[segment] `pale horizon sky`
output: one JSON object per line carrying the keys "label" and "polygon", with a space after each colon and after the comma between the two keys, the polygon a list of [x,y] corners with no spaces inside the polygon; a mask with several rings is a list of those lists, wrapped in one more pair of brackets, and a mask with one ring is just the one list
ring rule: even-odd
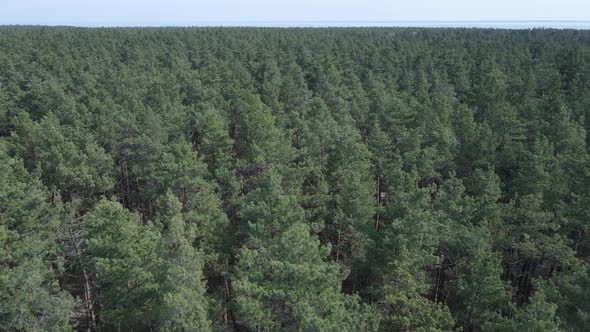
{"label": "pale horizon sky", "polygon": [[254,22],[324,22],[329,21],[348,22],[353,21],[374,22],[427,21],[590,21],[590,0],[448,0],[296,0],[214,0],[210,1],[190,0],[0,0],[0,25],[50,25],[99,26],[195,26],[227,23],[248,25]]}

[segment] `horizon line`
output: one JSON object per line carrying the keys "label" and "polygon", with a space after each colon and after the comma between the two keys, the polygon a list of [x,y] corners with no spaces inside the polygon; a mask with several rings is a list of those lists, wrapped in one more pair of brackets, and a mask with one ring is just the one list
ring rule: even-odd
{"label": "horizon line", "polygon": [[[22,23],[4,24],[0,22],[0,27],[61,27],[84,28],[170,28],[175,27],[179,28],[204,27],[232,27],[291,28],[311,28],[315,27],[324,28],[380,27],[437,28],[487,28],[510,29],[529,29],[534,28],[557,29],[590,29],[590,20],[540,20],[533,20],[216,20],[188,22],[157,22],[141,24],[127,23],[116,24],[86,23]],[[542,23],[556,23],[562,26],[534,26]],[[510,24],[524,24],[527,26],[510,26]],[[465,26],[475,24],[481,26]],[[427,26],[420,26],[420,24],[427,24]],[[496,23],[501,26],[492,26]],[[575,26],[566,26],[571,23]],[[436,26],[438,24],[446,26]]]}

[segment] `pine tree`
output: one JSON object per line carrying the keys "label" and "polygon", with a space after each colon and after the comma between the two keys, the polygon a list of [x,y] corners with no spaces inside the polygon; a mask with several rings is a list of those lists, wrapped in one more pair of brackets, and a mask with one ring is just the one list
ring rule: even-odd
{"label": "pine tree", "polygon": [[536,291],[530,298],[528,303],[522,307],[517,309],[513,316],[509,319],[499,319],[494,322],[489,322],[484,325],[482,331],[535,331],[546,332],[559,331],[559,323],[555,314],[558,307],[554,304],[547,302],[543,291]]}
{"label": "pine tree", "polygon": [[258,188],[247,195],[241,215],[241,219],[249,224],[248,239],[239,252],[233,284],[236,298],[236,305],[240,321],[249,328],[255,330],[321,330],[328,331],[373,329],[376,325],[371,309],[359,304],[357,297],[340,294],[340,285],[344,275],[337,264],[324,261],[331,248],[321,245],[310,233],[310,229],[304,222],[303,212],[297,204],[297,199],[292,193],[284,192],[281,186],[281,177],[271,168],[258,178]]}
{"label": "pine tree", "polygon": [[93,282],[93,291],[100,310],[97,314],[98,318],[98,328],[103,329],[123,328],[130,329],[145,329],[153,326],[156,315],[159,284],[156,272],[157,265],[160,259],[157,255],[156,246],[159,236],[157,232],[150,227],[142,225],[139,214],[131,213],[118,203],[102,199],[95,207],[83,217],[81,228],[81,249],[84,253],[82,262],[87,268]]}
{"label": "pine tree", "polygon": [[181,212],[181,204],[172,193],[168,191],[161,204],[160,211],[155,221],[163,227],[162,234],[158,244],[158,255],[160,259],[159,274],[159,301],[161,301],[157,307],[158,315],[158,329],[171,331],[186,330],[210,331],[210,323],[207,317],[207,300],[205,296],[205,286],[203,280],[203,255],[191,245],[191,240],[194,236],[189,230],[183,220]]}
{"label": "pine tree", "polygon": [[403,247],[394,261],[389,263],[383,282],[384,301],[387,305],[387,309],[384,313],[383,321],[381,329],[384,331],[451,331],[454,325],[454,321],[448,308],[442,304],[431,302],[422,295],[426,290],[426,285],[424,281],[424,275],[420,276],[420,272],[412,270],[412,261],[407,250]]}
{"label": "pine tree", "polygon": [[45,331],[68,331],[72,329],[72,320],[77,303],[72,296],[61,289],[58,281],[63,270],[62,261],[63,253],[58,245],[59,223],[59,209],[47,203],[49,196],[39,181],[25,170],[21,160],[8,156],[4,142],[0,140],[0,325],[2,330]]}
{"label": "pine tree", "polygon": [[288,143],[288,138],[276,126],[275,119],[268,107],[261,102],[258,96],[252,94],[247,92],[238,92],[232,103],[232,109],[230,117],[230,136],[234,141],[237,156],[245,166],[287,162],[291,157],[292,152]]}
{"label": "pine tree", "polygon": [[351,266],[354,259],[363,259],[368,241],[367,235],[373,227],[373,214],[375,209],[374,192],[371,170],[370,154],[366,145],[361,140],[355,128],[346,127],[341,129],[329,146],[327,164],[326,168],[331,197],[328,206],[329,223],[325,229],[334,246],[334,256],[337,261],[344,261],[347,266]]}
{"label": "pine tree", "polygon": [[223,232],[227,224],[227,218],[221,209],[221,204],[216,192],[216,186],[209,180],[206,165],[191,148],[189,143],[182,142],[168,145],[159,159],[147,167],[149,176],[147,188],[151,191],[154,203],[160,197],[164,197],[169,190],[181,203],[183,217],[195,234],[199,247],[210,255],[222,252]]}
{"label": "pine tree", "polygon": [[33,122],[26,113],[20,113],[15,119],[15,134],[10,138],[14,151],[25,159],[25,166],[30,172],[39,171],[43,183],[55,194],[60,193],[65,200],[71,197],[84,198],[95,197],[112,189],[112,180],[111,175],[113,164],[112,160],[101,147],[91,140],[67,136],[68,129],[60,124],[57,117],[52,114],[45,116],[38,122]]}
{"label": "pine tree", "polygon": [[587,263],[578,266],[574,266],[571,271],[565,270],[560,273],[551,281],[542,283],[540,288],[547,294],[547,300],[556,304],[561,329],[575,331],[584,331],[590,329],[590,268]]}
{"label": "pine tree", "polygon": [[455,272],[457,275],[453,287],[453,294],[450,300],[450,306],[463,326],[470,328],[477,328],[501,318],[503,313],[510,309],[511,300],[508,285],[501,279],[502,271],[498,255],[491,252],[483,244],[478,246],[470,259],[456,267]]}

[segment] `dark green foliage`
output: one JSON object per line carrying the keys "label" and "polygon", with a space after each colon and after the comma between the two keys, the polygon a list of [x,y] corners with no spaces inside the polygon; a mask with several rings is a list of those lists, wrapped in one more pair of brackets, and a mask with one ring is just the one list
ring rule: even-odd
{"label": "dark green foliage", "polygon": [[310,229],[304,222],[303,210],[299,207],[295,196],[284,193],[281,187],[281,179],[275,171],[269,169],[257,179],[257,189],[247,195],[241,218],[247,224],[249,229],[245,245],[238,254],[234,285],[238,313],[248,328],[255,330],[287,330],[340,331],[346,329],[363,330],[375,327],[375,315],[363,305],[359,305],[357,297],[340,293],[341,284],[344,274],[335,262],[326,261],[330,248],[325,246],[321,246],[316,236],[310,234]]}
{"label": "dark green foliage", "polygon": [[102,307],[99,314],[99,326],[114,328],[118,326],[128,329],[139,328],[148,328],[158,309],[153,300],[157,298],[159,286],[156,273],[159,259],[156,250],[158,235],[151,227],[143,226],[140,222],[140,216],[135,213],[131,213],[117,202],[102,200],[84,217],[81,227],[81,248],[84,254],[83,263],[92,275],[95,285],[94,290],[98,301]]}
{"label": "dark green foliage", "polygon": [[157,310],[159,312],[157,325],[163,330],[175,331],[180,329],[189,330],[193,329],[201,331],[209,331],[210,323],[207,317],[207,300],[205,296],[205,286],[203,280],[203,260],[199,251],[192,246],[190,241],[193,237],[188,231],[188,227],[182,219],[180,202],[169,191],[164,199],[162,208],[157,220],[163,226],[162,235],[158,247],[158,254],[163,264],[158,267],[160,276],[159,303]]}
{"label": "dark green foliage", "polygon": [[70,329],[76,303],[70,295],[60,289],[58,278],[62,268],[63,253],[57,243],[59,239],[58,222],[59,205],[54,207],[47,203],[48,195],[39,180],[27,173],[20,159],[7,156],[5,143],[0,141],[0,330],[47,331],[66,331]]}
{"label": "dark green foliage", "polygon": [[559,330],[559,322],[555,315],[557,307],[556,305],[546,302],[544,292],[538,291],[530,297],[529,302],[517,309],[509,319],[503,318],[484,324],[482,330],[485,331],[536,331],[550,332]]}
{"label": "dark green foliage", "polygon": [[424,277],[418,272],[416,276],[415,268],[407,250],[403,246],[395,262],[388,263],[387,270],[384,276],[384,300],[388,305],[382,329],[386,331],[451,331],[455,323],[447,307],[443,304],[431,302],[422,295],[426,290],[426,285],[424,282]]}
{"label": "dark green foliage", "polygon": [[283,331],[589,331],[590,191],[590,33],[585,31],[380,28],[334,29],[183,28],[151,29],[92,29],[0,26],[0,331],[114,330]]}

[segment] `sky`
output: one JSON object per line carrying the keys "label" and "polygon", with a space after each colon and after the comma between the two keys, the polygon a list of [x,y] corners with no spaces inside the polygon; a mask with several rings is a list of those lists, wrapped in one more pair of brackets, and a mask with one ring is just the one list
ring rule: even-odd
{"label": "sky", "polygon": [[590,0],[330,0],[146,0],[0,0],[0,25],[28,24],[41,25],[108,26],[178,26],[213,25],[254,25],[262,23],[269,25],[290,22],[347,22],[354,21],[371,22],[416,21],[545,21],[553,20],[568,21],[590,21]]}

